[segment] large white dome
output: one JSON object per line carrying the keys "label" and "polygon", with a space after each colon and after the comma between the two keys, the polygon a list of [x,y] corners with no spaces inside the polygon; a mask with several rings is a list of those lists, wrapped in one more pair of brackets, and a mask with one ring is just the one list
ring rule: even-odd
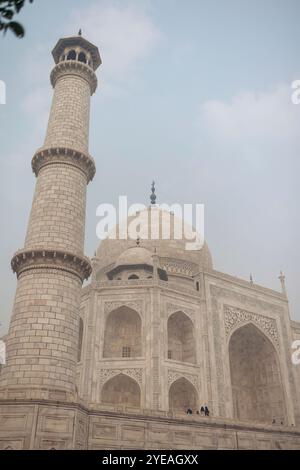
{"label": "large white dome", "polygon": [[[180,239],[174,239],[174,234],[179,227],[184,225],[187,236],[192,229],[188,224],[184,223],[172,213],[166,211],[154,206],[153,206],[138,213],[140,246],[152,254],[156,251],[161,261],[164,259],[171,259],[189,262],[194,264],[199,271],[208,271],[212,269],[212,258],[210,252],[206,243],[201,244],[201,248],[191,250],[186,248],[192,241],[184,236]],[[116,239],[107,238],[101,241],[96,253],[97,263],[97,271],[117,263],[118,258],[131,247],[136,247],[136,239],[120,239],[118,238],[125,224],[116,225]],[[169,239],[164,239],[164,234],[162,228],[169,219],[170,223],[170,235]],[[129,216],[126,223],[129,231],[132,221],[135,225],[136,216]],[[156,239],[149,237],[152,234],[156,235]],[[131,256],[135,252],[129,252]]]}

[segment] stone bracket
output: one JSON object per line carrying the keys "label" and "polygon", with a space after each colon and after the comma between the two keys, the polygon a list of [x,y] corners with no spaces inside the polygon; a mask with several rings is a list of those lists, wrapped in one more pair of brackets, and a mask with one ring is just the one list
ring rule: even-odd
{"label": "stone bracket", "polygon": [[51,148],[38,150],[33,157],[31,163],[33,171],[37,177],[41,168],[47,165],[56,164],[61,164],[73,166],[81,170],[85,175],[88,183],[92,180],[95,174],[96,170],[95,163],[92,157],[88,154],[72,149],[68,148],[56,147]]}
{"label": "stone bracket", "polygon": [[89,83],[91,92],[91,96],[96,90],[97,86],[97,78],[95,73],[93,69],[87,65],[81,62],[74,60],[63,61],[58,63],[53,69],[50,76],[51,83],[54,88],[57,80],[63,76],[68,75],[73,75],[81,77]]}
{"label": "stone bracket", "polygon": [[90,262],[88,258],[83,256],[75,255],[71,253],[59,250],[31,249],[25,249],[17,252],[13,257],[11,263],[12,270],[17,274],[17,278],[22,273],[29,270],[38,269],[59,269],[73,274],[80,278],[81,282],[89,278],[92,270]]}

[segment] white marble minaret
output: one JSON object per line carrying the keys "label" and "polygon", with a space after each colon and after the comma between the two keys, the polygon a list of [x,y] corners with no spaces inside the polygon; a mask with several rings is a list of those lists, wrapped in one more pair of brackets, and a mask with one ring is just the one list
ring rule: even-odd
{"label": "white marble minaret", "polygon": [[86,200],[86,186],[95,174],[95,164],[88,152],[90,99],[97,86],[95,71],[101,63],[98,49],[79,34],[78,36],[60,39],[53,50],[55,65],[51,73],[51,81],[54,93],[44,146],[37,151],[32,160],[32,167],[37,179],[24,248],[15,254],[11,264],[17,275],[18,282],[9,332],[7,338],[7,364],[2,371],[0,383],[0,398],[74,400],[76,395],[75,384],[75,373],[78,343],[79,317],[78,311],[83,280],[89,277],[91,270],[90,261],[83,255],[84,243]]}

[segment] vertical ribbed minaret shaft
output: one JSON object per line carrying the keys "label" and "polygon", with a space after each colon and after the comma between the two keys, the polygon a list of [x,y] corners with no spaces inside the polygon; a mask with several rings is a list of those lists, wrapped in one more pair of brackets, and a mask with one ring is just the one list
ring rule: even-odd
{"label": "vertical ribbed minaret shaft", "polygon": [[86,200],[86,186],[95,174],[95,164],[88,152],[90,97],[96,90],[97,82],[95,70],[102,62],[97,48],[80,36],[60,39],[52,52],[56,64],[51,74],[51,82],[54,88],[54,93],[44,146],[36,152],[32,160],[32,167],[37,179],[24,248],[15,254],[12,260],[12,268],[17,273],[18,281],[12,317],[7,338],[7,363],[2,372],[0,382],[0,396],[8,398],[38,398],[70,400],[75,398],[75,381],[79,325],[79,307],[82,283],[91,273],[90,261],[83,256]]}

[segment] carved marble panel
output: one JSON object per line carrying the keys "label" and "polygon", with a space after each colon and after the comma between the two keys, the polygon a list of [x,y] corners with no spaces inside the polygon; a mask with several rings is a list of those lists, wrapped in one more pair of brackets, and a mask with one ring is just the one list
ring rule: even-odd
{"label": "carved marble panel", "polygon": [[226,336],[229,337],[231,332],[238,326],[251,322],[255,324],[260,329],[269,337],[273,344],[279,348],[279,338],[278,331],[275,319],[244,310],[233,306],[225,305],[224,308],[224,314],[225,328]]}
{"label": "carved marble panel", "polygon": [[100,369],[99,372],[99,376],[100,384],[104,385],[103,384],[113,377],[120,374],[124,374],[127,375],[137,381],[140,386],[142,383],[142,369],[140,368],[131,368],[129,369]]}
{"label": "carved marble panel", "polygon": [[125,306],[132,309],[136,311],[140,314],[142,314],[142,301],[135,301],[125,300],[126,299],[119,301],[108,301],[104,302],[104,310],[105,314],[106,314],[119,308],[120,307]]}
{"label": "carved marble panel", "polygon": [[178,304],[171,303],[167,303],[166,307],[167,311],[167,318],[172,314],[180,311],[184,313],[194,322],[195,320],[195,312],[194,310],[190,308],[186,308],[185,306]]}
{"label": "carved marble panel", "polygon": [[181,378],[184,378],[194,385],[194,386],[198,392],[199,389],[198,375],[191,374],[183,373],[179,371],[171,370],[169,368],[168,373],[168,388],[170,387],[172,383]]}

